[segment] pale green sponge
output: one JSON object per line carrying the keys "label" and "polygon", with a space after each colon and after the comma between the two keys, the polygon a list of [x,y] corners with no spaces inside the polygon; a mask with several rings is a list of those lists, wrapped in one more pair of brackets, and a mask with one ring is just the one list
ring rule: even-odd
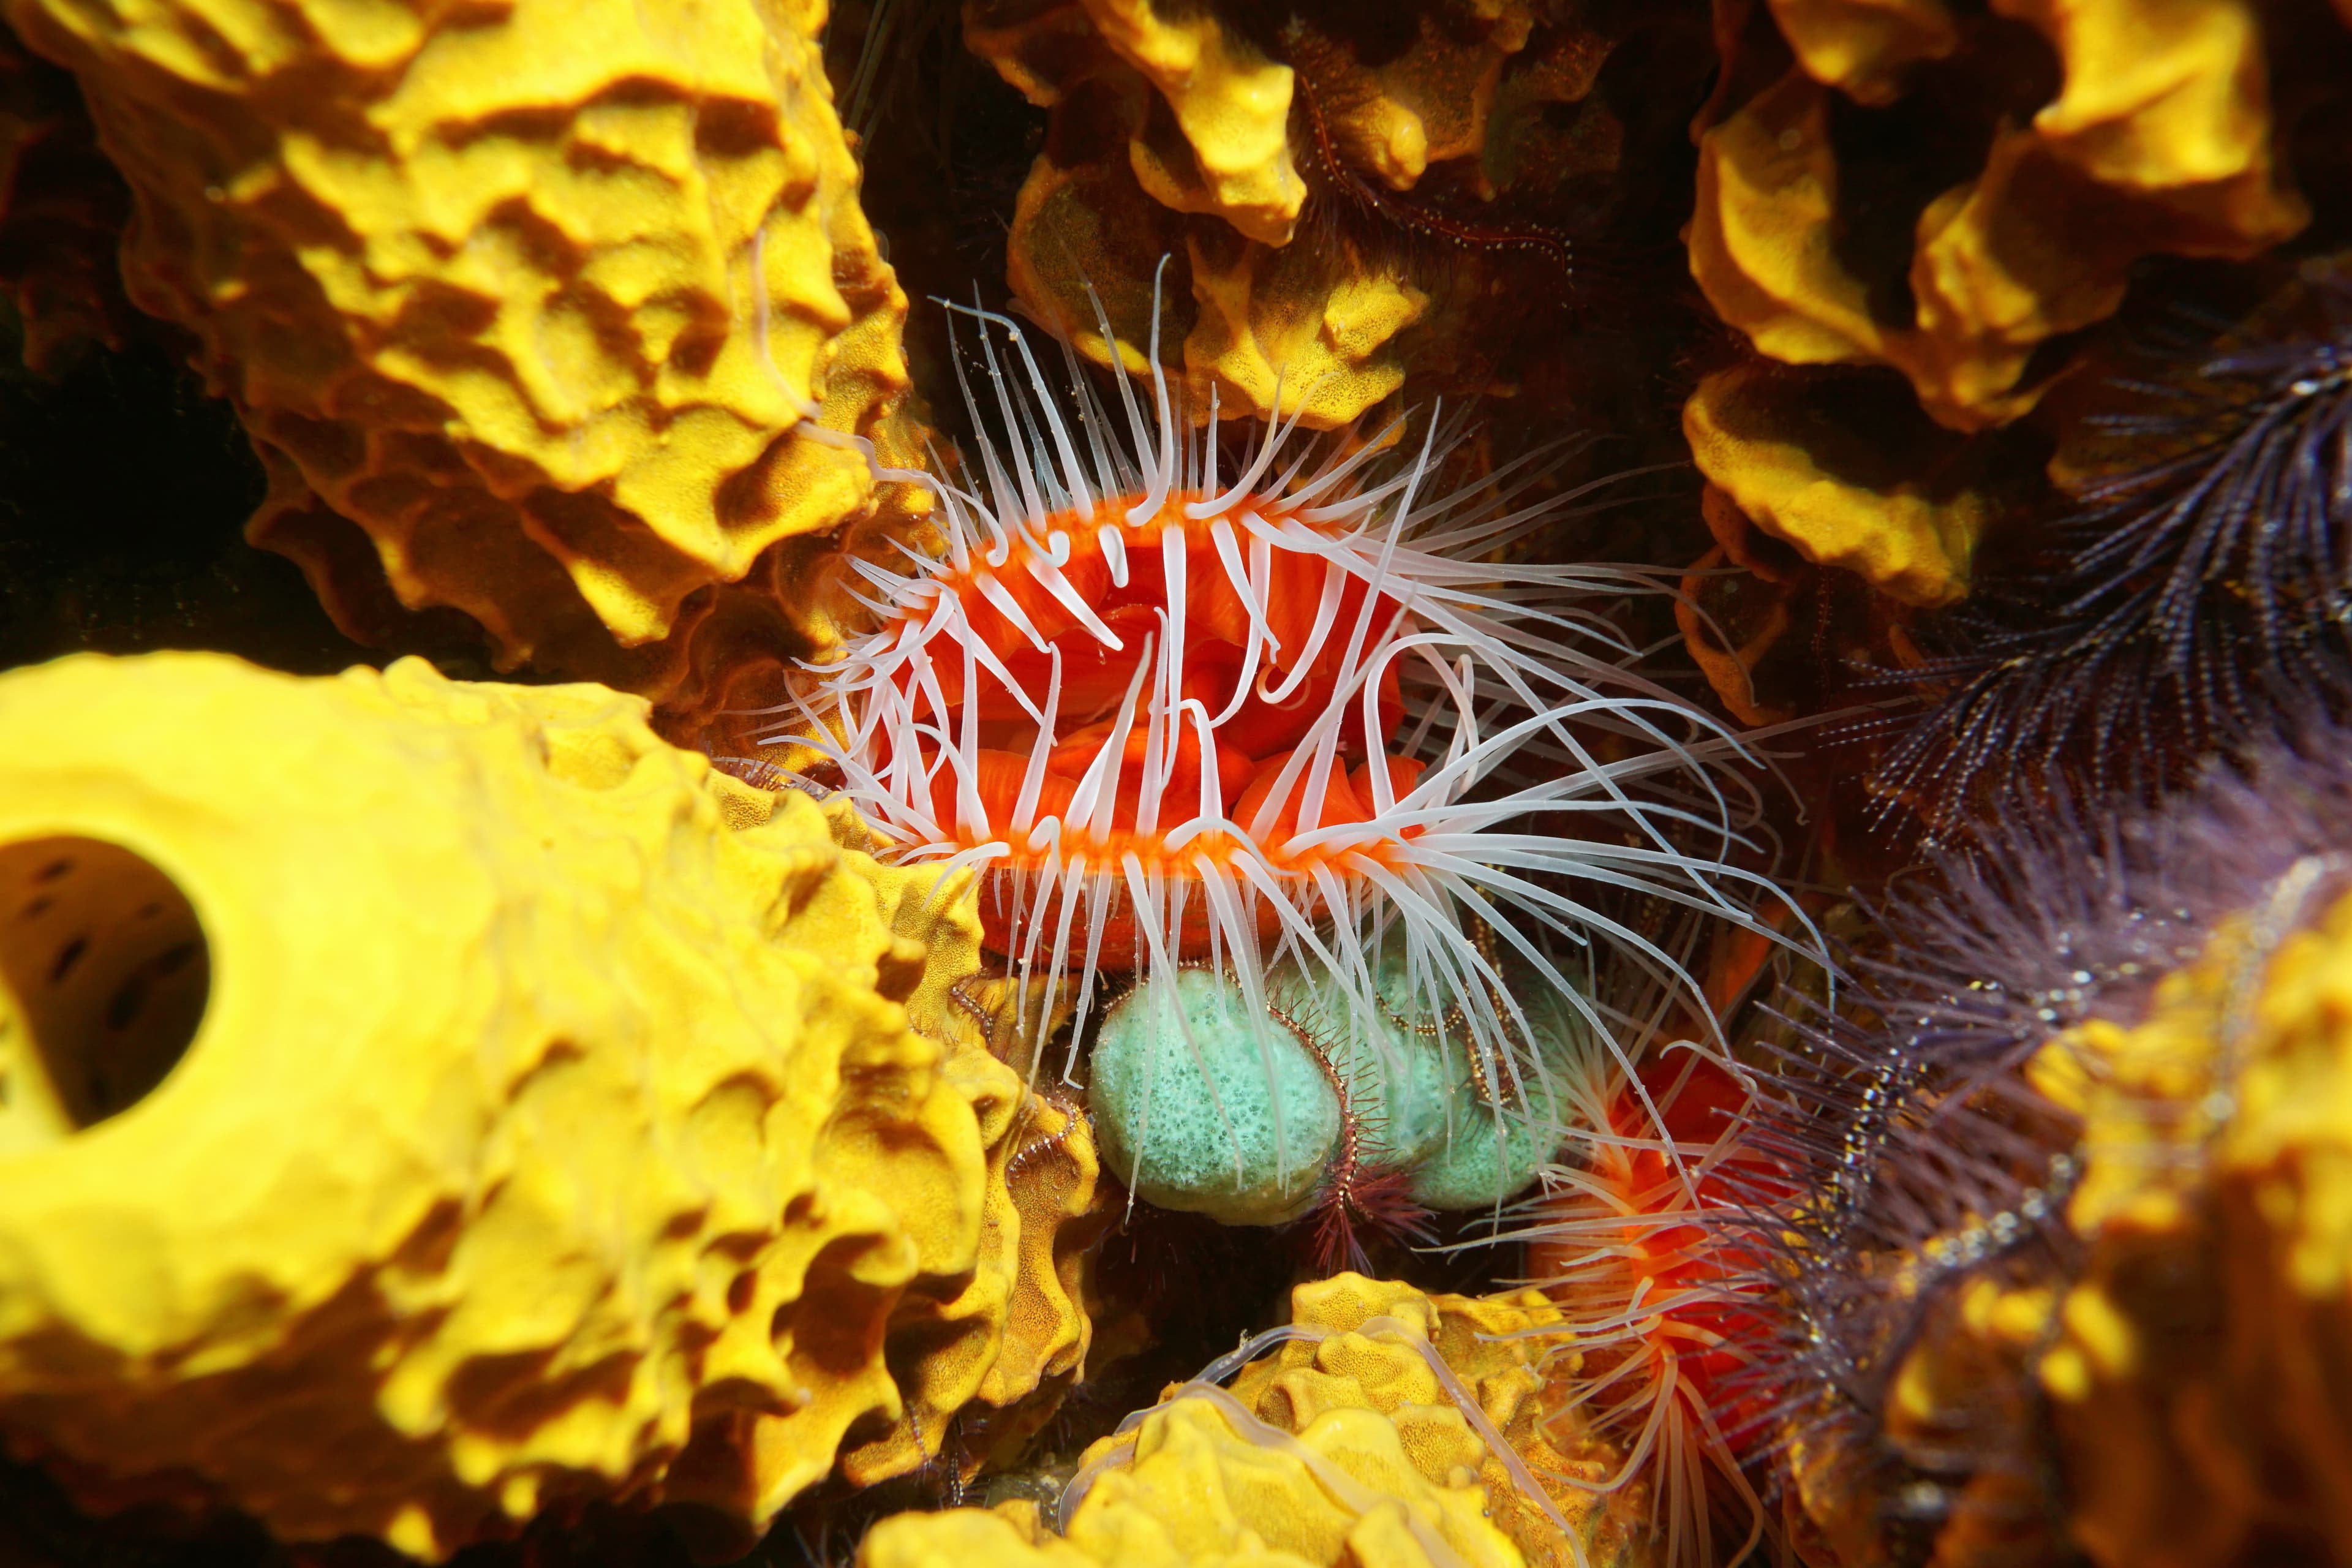
{"label": "pale green sponge", "polygon": [[1373,977],[1383,1010],[1370,1030],[1349,1023],[1343,989],[1327,983],[1318,986],[1311,973],[1293,960],[1275,967],[1265,978],[1268,1001],[1313,1037],[1348,1086],[1351,1106],[1360,1119],[1360,1157],[1368,1165],[1383,1168],[1415,1165],[1437,1146],[1446,1131],[1450,1093],[1444,1062],[1428,1028],[1428,1009],[1413,1006],[1402,953],[1392,948],[1380,957]]}
{"label": "pale green sponge", "polygon": [[1433,1211],[1465,1211],[1492,1207],[1526,1188],[1556,1151],[1559,1133],[1540,1085],[1528,1084],[1528,1100],[1546,1109],[1539,1115],[1524,1105],[1511,1105],[1499,1111],[1480,1101],[1467,1074],[1465,1058],[1451,1128],[1444,1128],[1428,1154],[1415,1166],[1408,1193],[1415,1203]]}
{"label": "pale green sponge", "polygon": [[1160,1207],[1202,1213],[1229,1225],[1269,1225],[1293,1218],[1305,1210],[1340,1137],[1339,1099],[1315,1057],[1285,1025],[1266,1016],[1252,1019],[1235,984],[1212,970],[1184,969],[1146,980],[1103,1015],[1092,1051],[1088,1101],[1106,1168],[1129,1183],[1137,1196]]}
{"label": "pale green sponge", "polygon": [[1558,1149],[1560,1103],[1545,1077],[1570,1071],[1591,1044],[1590,1027],[1559,997],[1536,988],[1522,1003],[1544,1070],[1525,1063],[1499,1113],[1477,1085],[1459,1022],[1442,1028],[1440,1009],[1414,997],[1401,957],[1389,952],[1374,956],[1381,1013],[1370,1020],[1349,1016],[1343,987],[1291,961],[1265,975],[1266,1009],[1255,1017],[1233,977],[1202,968],[1148,979],[1104,1014],[1093,1048],[1088,1100],[1108,1167],[1155,1206],[1204,1213],[1226,1224],[1279,1224],[1305,1213],[1343,1157],[1343,1120],[1353,1117],[1357,1171],[1407,1170],[1412,1201],[1433,1211],[1488,1209],[1526,1187]]}
{"label": "pale green sponge", "polygon": [[[1434,1211],[1465,1211],[1493,1207],[1526,1188],[1556,1152],[1560,1135],[1559,1098],[1545,1075],[1525,1068],[1516,1091],[1500,1083],[1493,1087],[1508,1097],[1499,1112],[1478,1093],[1465,1041],[1455,1038],[1446,1045],[1449,1119],[1415,1168],[1409,1194],[1415,1203]],[[1570,1071],[1590,1038],[1590,1026],[1555,996],[1538,993],[1522,997],[1521,1005],[1548,1073]]]}

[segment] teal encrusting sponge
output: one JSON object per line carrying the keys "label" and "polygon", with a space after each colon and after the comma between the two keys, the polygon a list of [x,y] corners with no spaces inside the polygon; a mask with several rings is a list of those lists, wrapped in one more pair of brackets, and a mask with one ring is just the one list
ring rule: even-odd
{"label": "teal encrusting sponge", "polygon": [[1445,1055],[1449,1089],[1445,1126],[1413,1168],[1409,1194],[1416,1204],[1437,1212],[1492,1208],[1527,1187],[1556,1152],[1560,1137],[1562,1101],[1556,1075],[1570,1070],[1591,1036],[1591,1026],[1551,993],[1525,995],[1520,1002],[1542,1062],[1524,1065],[1517,1086],[1497,1086],[1505,1103],[1499,1110],[1478,1090],[1464,1040],[1448,1041]]}
{"label": "teal encrusting sponge", "polygon": [[1424,1158],[1413,1166],[1408,1194],[1420,1206],[1441,1213],[1491,1208],[1525,1189],[1555,1152],[1561,1134],[1548,1109],[1550,1097],[1538,1083],[1528,1083],[1528,1094],[1543,1112],[1508,1105],[1499,1110],[1476,1100],[1466,1068],[1456,1082],[1457,1097],[1452,1123]]}
{"label": "teal encrusting sponge", "polygon": [[1307,1207],[1342,1131],[1339,1099],[1322,1066],[1292,1031],[1269,1016],[1251,1016],[1237,985],[1213,970],[1184,969],[1146,980],[1104,1014],[1092,1048],[1088,1101],[1105,1164],[1141,1199],[1160,1207],[1202,1213],[1229,1225],[1272,1225],[1296,1217]]}
{"label": "teal encrusting sponge", "polygon": [[1350,1019],[1344,987],[1316,983],[1314,973],[1291,958],[1267,971],[1265,994],[1276,1017],[1307,1038],[1346,1088],[1347,1108],[1358,1121],[1358,1157],[1370,1167],[1389,1169],[1413,1165],[1436,1146],[1447,1129],[1449,1092],[1444,1063],[1421,1008],[1414,1006],[1402,954],[1392,950],[1380,956],[1372,975],[1381,1013],[1369,1024]]}
{"label": "teal encrusting sponge", "polygon": [[1590,1027],[1555,997],[1531,999],[1526,1012],[1542,1066],[1522,1061],[1516,1086],[1473,1072],[1463,1029],[1437,1026],[1435,1009],[1412,1002],[1402,964],[1382,954],[1376,978],[1383,1007],[1377,1018],[1350,1017],[1339,987],[1318,987],[1307,971],[1285,963],[1265,976],[1266,1009],[1254,1016],[1234,978],[1206,968],[1149,978],[1104,1013],[1092,1051],[1088,1103],[1108,1167],[1146,1202],[1238,1225],[1274,1225],[1296,1218],[1315,1205],[1320,1185],[1380,1171],[1405,1171],[1412,1200],[1427,1210],[1465,1211],[1496,1206],[1527,1186],[1556,1152],[1562,1133],[1554,1079],[1584,1052]]}

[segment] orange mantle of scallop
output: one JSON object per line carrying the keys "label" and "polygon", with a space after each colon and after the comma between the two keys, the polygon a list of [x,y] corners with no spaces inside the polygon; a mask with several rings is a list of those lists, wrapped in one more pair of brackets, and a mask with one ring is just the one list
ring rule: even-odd
{"label": "orange mantle of scallop", "polygon": [[[1060,570],[1070,586],[1124,644],[1111,649],[1022,566],[1033,545],[1016,534],[1003,567],[940,568],[933,579],[955,592],[973,638],[992,651],[1034,705],[1044,707],[1054,659],[975,588],[979,574],[992,573],[1061,662],[1060,702],[1034,820],[1064,817],[1084,776],[1111,737],[1122,701],[1146,653],[1161,663],[1170,589],[1161,536],[1181,528],[1185,539],[1179,693],[1218,715],[1233,702],[1248,662],[1249,611],[1222,562],[1213,531],[1219,519],[1184,516],[1200,493],[1178,491],[1140,525],[1123,521],[1135,496],[1104,501],[1090,514],[1059,513],[1038,534],[1066,533],[1071,556]],[[1153,828],[1138,829],[1147,738],[1139,719],[1127,735],[1110,828],[1032,849],[1030,835],[1010,829],[1038,726],[995,672],[981,668],[969,685],[961,656],[945,649],[931,666],[959,732],[971,703],[979,742],[976,788],[986,823],[960,821],[952,768],[932,773],[931,814],[962,847],[1003,842],[1012,851],[993,863],[994,871],[1037,872],[1053,861],[1118,873],[1129,857],[1166,879],[1197,881],[1196,856],[1226,865],[1243,845],[1230,831],[1208,827],[1170,850],[1169,837],[1197,817],[1204,757],[1196,726],[1182,723]],[[1246,827],[1276,787],[1284,766],[1341,689],[1353,630],[1370,590],[1358,576],[1346,577],[1337,615],[1293,691],[1279,704],[1265,698],[1297,674],[1331,567],[1323,556],[1275,542],[1270,552],[1265,618],[1275,647],[1263,650],[1253,689],[1212,735],[1208,753],[1227,818]],[[1379,759],[1398,798],[1414,786],[1423,764],[1387,752],[1403,712],[1394,663],[1384,669],[1377,700],[1378,733],[1367,738],[1359,710],[1348,717],[1315,826],[1323,828],[1374,819],[1371,763]],[[1381,854],[1379,841],[1290,846],[1307,790],[1304,772],[1254,838],[1256,857],[1276,874],[1303,878],[1344,852]],[[982,896],[987,945],[1002,954],[1014,952],[1013,919],[1055,919],[1055,900],[1020,904],[999,884]],[[1175,937],[1181,953],[1194,957],[1208,950],[1208,922],[1202,900],[1192,898]],[[1131,917],[1122,910],[1106,923],[1105,953],[1120,953],[1136,940]],[[1404,606],[1385,593],[1375,605],[1363,647],[1372,647]],[[1127,581],[1118,584],[1099,536],[1116,527],[1126,547]],[[932,613],[929,596],[901,611],[893,631]],[[1261,934],[1279,927],[1272,907],[1260,905]],[[1281,514],[1258,502],[1257,514],[1280,528]],[[1247,535],[1235,529],[1242,560],[1247,560]],[[880,773],[887,755],[868,761]]]}

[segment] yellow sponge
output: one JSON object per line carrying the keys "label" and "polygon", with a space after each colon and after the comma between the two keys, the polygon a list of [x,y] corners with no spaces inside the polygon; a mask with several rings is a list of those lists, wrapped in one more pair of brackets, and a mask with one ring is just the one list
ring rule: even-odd
{"label": "yellow sponge", "polygon": [[834,1466],[845,1437],[924,1427],[872,1457],[869,1475],[910,1468],[937,1447],[947,1409],[977,1394],[1003,1404],[1076,1366],[1086,1334],[1054,1228],[1091,1202],[1091,1150],[1066,1136],[1055,1162],[1015,1162],[1033,1140],[1021,1087],[949,1003],[977,961],[972,909],[838,843],[857,830],[802,796],[757,794],[652,735],[644,701],[595,688],[452,684],[418,661],[304,681],[205,654],[79,658],[1,678],[0,859],[0,1430],[55,1460],[93,1506],[157,1495],[233,1503],[290,1540],[362,1532],[435,1558],[551,1505],[596,1497],[698,1500],[753,1530]]}
{"label": "yellow sponge", "polygon": [[[2067,1463],[2072,1536],[2099,1563],[2220,1563],[2241,1558],[2263,1539],[2297,1539],[2321,1557],[2352,1552],[2352,896],[2312,897],[2300,921],[2281,916],[2288,898],[2221,923],[2196,962],[2165,976],[2136,1026],[2093,1019],[2042,1050],[2030,1068],[2037,1087],[2083,1119],[2079,1177],[2066,1217],[2086,1250],[2080,1274],[2063,1290],[2042,1293],[2038,1373]],[[2315,856],[2281,881],[2326,866]]]}
{"label": "yellow sponge", "polygon": [[1344,1273],[1295,1289],[1292,1324],[1251,1346],[1279,1345],[1241,1369],[1229,1391],[1198,1380],[1180,1386],[1088,1449],[1060,1502],[1062,1535],[1028,1502],[897,1516],[878,1523],[862,1545],[857,1568],[928,1568],[952,1563],[1000,1568],[1581,1568],[1655,1561],[1646,1487],[1597,1490],[1624,1457],[1587,1430],[1576,1412],[1544,1412],[1539,1365],[1558,1342],[1559,1310],[1535,1290],[1482,1299],[1425,1294],[1407,1285]]}
{"label": "yellow sponge", "polygon": [[876,433],[908,388],[899,336],[908,303],[857,204],[858,170],[837,121],[820,55],[823,0],[725,0],[642,6],[626,0],[508,0],[477,6],[375,0],[173,0],[121,5],[68,0],[4,0],[0,11],[33,47],[77,72],[100,139],[136,198],[122,267],[133,302],[193,331],[201,369],[236,405],[273,469],[273,494],[252,525],[256,541],[295,557],[352,636],[373,631],[387,583],[406,607],[456,606],[488,629],[502,659],[659,693],[681,679],[690,636],[778,539],[832,527],[866,504],[872,488],[865,458],[806,429]]}

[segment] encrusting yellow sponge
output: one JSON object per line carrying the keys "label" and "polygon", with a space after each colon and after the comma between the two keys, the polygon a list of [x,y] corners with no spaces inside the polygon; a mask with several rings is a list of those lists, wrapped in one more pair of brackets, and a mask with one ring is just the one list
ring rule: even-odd
{"label": "encrusting yellow sponge", "polygon": [[2243,1561],[2264,1542],[2291,1542],[2312,1560],[2342,1560],[2352,1549],[2352,907],[2333,857],[2313,857],[2278,879],[2267,906],[2220,922],[2197,961],[2163,977],[2136,1025],[2094,1018],[2040,1050],[2027,1069],[2036,1088],[2082,1120],[2081,1172],[2066,1215],[2084,1248],[2079,1273],[2033,1318],[2038,1379],[2065,1460],[2071,1537],[2096,1563],[2193,1565]]}
{"label": "encrusting yellow sponge", "polygon": [[861,1543],[856,1568],[1636,1568],[1654,1561],[1647,1488],[1602,1489],[1625,1460],[1573,1411],[1545,1414],[1540,1366],[1561,1321],[1557,1308],[1534,1290],[1469,1299],[1345,1273],[1295,1288],[1292,1325],[1261,1337],[1251,1348],[1279,1347],[1239,1368],[1228,1390],[1213,1385],[1229,1363],[1181,1386],[1088,1448],[1050,1514],[1030,1501],[897,1515],[878,1522]]}
{"label": "encrusting yellow sponge", "polygon": [[866,1480],[920,1464],[964,1400],[1006,1403],[1076,1368],[1087,1337],[1058,1226],[1090,1204],[1094,1165],[1082,1124],[1034,1157],[1039,1105],[958,1016],[950,990],[975,973],[978,927],[969,901],[933,899],[929,878],[844,847],[856,825],[800,795],[755,793],[649,731],[645,701],[595,688],[453,684],[419,661],[299,680],[212,655],[79,656],[0,680],[0,1432],[48,1460],[93,1507],[152,1497],[238,1506],[289,1541],[365,1532],[427,1559],[590,1497],[695,1501],[751,1531],[858,1445]]}

